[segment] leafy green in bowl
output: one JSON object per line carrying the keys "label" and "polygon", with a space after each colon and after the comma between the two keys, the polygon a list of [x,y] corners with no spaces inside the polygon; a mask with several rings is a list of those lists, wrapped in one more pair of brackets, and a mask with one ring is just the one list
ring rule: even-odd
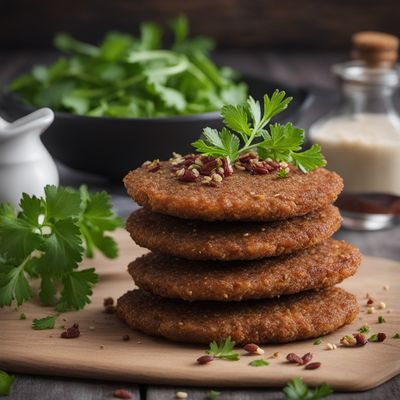
{"label": "leafy green in bowl", "polygon": [[131,118],[159,117],[205,113],[219,110],[224,103],[237,104],[244,102],[247,95],[247,86],[243,83],[237,83],[238,74],[233,70],[226,67],[219,68],[210,60],[209,53],[214,43],[208,38],[202,37],[188,38],[188,22],[184,17],[180,17],[169,23],[173,36],[173,44],[168,49],[163,46],[163,30],[159,25],[152,23],[142,23],[139,37],[117,32],[108,32],[99,46],[81,42],[64,33],[58,34],[54,41],[56,48],[71,55],[67,58],[60,58],[50,66],[36,65],[30,73],[19,77],[11,83],[9,90],[17,94],[27,103],[35,107],[49,106],[55,111],[62,111],[80,115]]}

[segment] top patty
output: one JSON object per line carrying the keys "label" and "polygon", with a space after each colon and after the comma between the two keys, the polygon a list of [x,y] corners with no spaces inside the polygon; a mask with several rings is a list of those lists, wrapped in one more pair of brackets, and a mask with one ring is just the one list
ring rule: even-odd
{"label": "top patty", "polygon": [[277,174],[253,175],[246,171],[235,170],[232,176],[225,178],[218,187],[204,185],[200,182],[182,182],[177,179],[172,170],[170,162],[162,162],[159,171],[151,172],[142,167],[132,171],[124,178],[124,183],[129,195],[138,203],[149,210],[182,218],[207,220],[211,221],[220,220],[236,220],[263,221],[285,219],[306,214],[334,202],[343,188],[343,181],[336,173],[320,168],[306,174],[296,169],[292,170],[286,179],[277,178]]}

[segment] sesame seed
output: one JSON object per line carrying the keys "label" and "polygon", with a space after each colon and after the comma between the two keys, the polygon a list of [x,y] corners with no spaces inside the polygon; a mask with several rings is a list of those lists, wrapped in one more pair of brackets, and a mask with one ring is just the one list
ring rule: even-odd
{"label": "sesame seed", "polygon": [[368,307],[367,309],[367,313],[370,314],[376,313],[375,312],[375,307]]}
{"label": "sesame seed", "polygon": [[188,394],[185,392],[176,392],[176,395],[175,395],[177,399],[186,399],[188,398]]}
{"label": "sesame seed", "polygon": [[378,308],[381,309],[385,309],[386,308],[386,304],[383,302],[381,302],[378,304]]}
{"label": "sesame seed", "polygon": [[328,343],[327,342],[326,349],[327,350],[336,350],[337,348],[336,344]]}

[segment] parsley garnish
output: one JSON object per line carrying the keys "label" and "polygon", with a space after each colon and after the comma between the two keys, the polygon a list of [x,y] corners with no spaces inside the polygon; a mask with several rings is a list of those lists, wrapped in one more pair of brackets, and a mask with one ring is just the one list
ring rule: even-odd
{"label": "parsley garnish", "polygon": [[287,171],[286,173],[285,169],[280,169],[278,172],[278,178],[281,178],[282,179],[287,177]]}
{"label": "parsley garnish", "polygon": [[209,350],[206,352],[216,358],[232,361],[240,360],[239,354],[233,351],[235,344],[234,340],[233,342],[230,337],[229,337],[217,343],[216,341],[211,342],[209,346]]}
{"label": "parsley garnish", "polygon": [[314,340],[313,345],[318,345],[322,343],[322,339],[320,338],[318,338]]}
{"label": "parsley garnish", "polygon": [[385,323],[386,321],[383,316],[378,316],[378,323],[379,323],[382,324],[380,323]]}
{"label": "parsley garnish", "polygon": [[32,323],[32,328],[35,330],[41,330],[50,329],[54,329],[54,327],[56,320],[58,316],[56,315],[54,316],[50,316],[39,319],[34,319]]}
{"label": "parsley garnish", "polygon": [[[21,210],[18,214],[13,207],[6,203],[0,204],[0,307],[10,306],[14,299],[18,306],[32,297],[32,290],[27,278],[41,278],[39,297],[42,305],[55,305],[58,311],[83,308],[89,302],[93,284],[97,283],[98,277],[93,268],[78,270],[79,264],[85,254],[91,258],[95,247],[108,257],[117,257],[117,245],[111,237],[105,235],[105,231],[111,231],[122,225],[122,220],[112,213],[108,195],[104,192],[91,195],[84,186],[79,191],[63,187],[45,186],[45,198],[40,198],[23,194],[20,204]],[[57,293],[56,288],[61,285],[61,292]]]}
{"label": "parsley garnish", "polygon": [[269,365],[269,362],[263,359],[257,359],[252,361],[248,364],[253,367],[258,367],[265,366]]}
{"label": "parsley garnish", "polygon": [[19,319],[22,320],[26,320],[26,318],[27,318],[25,313],[21,313]]}
{"label": "parsley garnish", "polygon": [[231,164],[241,155],[252,150],[257,151],[260,159],[271,159],[278,162],[289,162],[293,164],[305,173],[326,164],[321,152],[320,146],[315,144],[308,150],[301,151],[304,140],[304,130],[293,126],[290,122],[285,125],[274,123],[267,127],[272,117],[286,109],[292,98],[286,97],[286,92],[276,90],[271,97],[265,94],[263,107],[250,96],[244,105],[224,105],[221,112],[225,126],[221,131],[210,128],[205,128],[201,138],[192,144],[198,152],[210,156],[227,158]]}
{"label": "parsley garnish", "polygon": [[10,375],[5,372],[1,370],[0,371],[0,396],[7,396],[10,394],[12,385],[15,380],[15,377]]}
{"label": "parsley garnish", "polygon": [[220,395],[221,393],[217,391],[211,390],[206,394],[206,395],[204,399],[205,400],[213,400],[217,399]]}
{"label": "parsley garnish", "polygon": [[400,339],[400,333],[395,333],[393,337],[395,339]]}
{"label": "parsley garnish", "polygon": [[364,326],[360,327],[358,331],[361,333],[368,333],[370,330],[371,329],[367,326]]}
{"label": "parsley garnish", "polygon": [[313,390],[308,388],[301,378],[297,377],[290,381],[284,389],[283,387],[284,397],[285,400],[316,400],[322,398],[327,397],[333,393],[333,391],[330,385],[324,383]]}

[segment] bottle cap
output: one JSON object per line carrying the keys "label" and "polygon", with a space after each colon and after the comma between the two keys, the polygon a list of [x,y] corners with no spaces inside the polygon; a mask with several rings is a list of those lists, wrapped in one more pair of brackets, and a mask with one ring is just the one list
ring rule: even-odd
{"label": "bottle cap", "polygon": [[385,67],[389,67],[396,63],[398,57],[399,39],[393,35],[380,32],[370,31],[363,31],[357,33],[352,36],[353,49],[352,54],[353,59],[364,61],[368,67],[374,68]]}

